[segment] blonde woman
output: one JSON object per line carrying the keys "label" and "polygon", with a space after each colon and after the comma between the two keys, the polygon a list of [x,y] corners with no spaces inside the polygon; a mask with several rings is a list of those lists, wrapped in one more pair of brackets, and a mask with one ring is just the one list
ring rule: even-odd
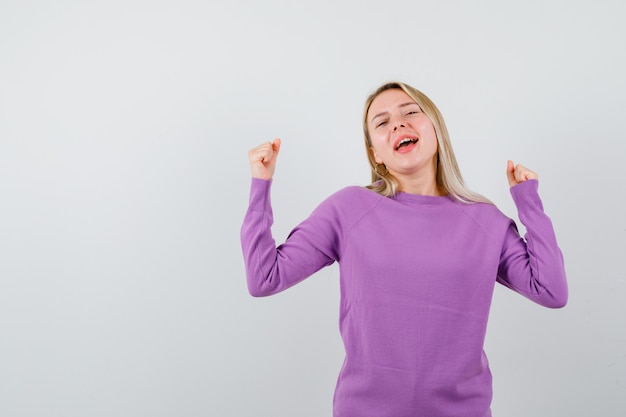
{"label": "blonde woman", "polygon": [[491,417],[492,381],[483,346],[494,285],[497,281],[535,302],[554,309],[566,305],[568,292],[562,255],[549,218],[545,215],[539,195],[537,173],[508,161],[506,173],[514,202],[528,234],[521,238],[513,221],[501,213],[490,201],[464,186],[442,116],[430,99],[410,85],[398,82],[382,85],[366,101],[363,123],[366,149],[372,172],[372,183],[366,187],[346,187],[326,199],[277,247],[271,233],[272,215],[269,194],[281,142],[279,138],[249,151],[252,181],[249,207],[242,226],[241,237],[249,291],[254,296],[267,296],[285,290],[334,262],[339,262],[341,287],[340,330],[347,355],[337,381],[333,408],[335,417],[435,417],[442,416]]}

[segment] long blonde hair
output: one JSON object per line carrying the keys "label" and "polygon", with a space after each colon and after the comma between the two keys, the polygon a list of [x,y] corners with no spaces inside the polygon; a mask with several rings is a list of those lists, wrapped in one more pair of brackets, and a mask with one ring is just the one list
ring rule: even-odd
{"label": "long blonde hair", "polygon": [[377,165],[372,150],[372,144],[368,127],[367,118],[370,107],[375,98],[384,91],[392,89],[401,89],[415,101],[433,124],[437,139],[437,163],[436,182],[438,187],[445,193],[462,202],[469,203],[481,202],[493,204],[487,198],[471,190],[465,185],[452,148],[448,132],[442,115],[433,102],[422,92],[402,82],[389,82],[376,89],[366,100],[363,118],[363,125],[366,150],[371,170],[372,183],[367,188],[387,197],[395,196],[399,187],[397,181],[388,171],[382,174],[377,171]]}

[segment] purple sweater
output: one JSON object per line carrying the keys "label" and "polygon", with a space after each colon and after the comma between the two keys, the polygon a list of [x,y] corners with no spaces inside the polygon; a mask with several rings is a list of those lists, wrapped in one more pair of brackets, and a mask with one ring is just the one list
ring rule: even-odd
{"label": "purple sweater", "polygon": [[273,220],[270,198],[271,181],[252,179],[250,203],[240,232],[249,290],[253,296],[267,296],[283,291],[337,260],[340,268],[340,330],[347,355],[337,381],[333,408],[335,417],[486,417],[491,415],[492,381],[483,346],[494,286],[497,281],[541,305],[555,308],[565,306],[568,294],[563,261],[549,218],[544,214],[536,180],[529,180],[512,188],[511,193],[527,233],[524,239],[519,236],[515,223],[493,205],[481,203],[465,204],[446,196],[438,197],[399,193],[393,198],[384,197],[365,188],[353,186],[342,189],[321,203],[309,217],[294,229],[284,243],[277,247],[270,231]]}

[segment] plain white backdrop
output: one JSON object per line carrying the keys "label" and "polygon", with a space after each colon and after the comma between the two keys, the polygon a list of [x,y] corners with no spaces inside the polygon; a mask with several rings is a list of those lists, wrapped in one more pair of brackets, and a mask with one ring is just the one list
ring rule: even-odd
{"label": "plain white backdrop", "polygon": [[516,218],[504,172],[508,157],[539,172],[541,193],[566,259],[571,297],[563,310],[547,310],[500,286],[496,288],[486,348],[494,376],[494,417],[625,416],[626,356],[626,237],[623,168],[626,161],[625,4],[621,1],[319,1],[79,1],[0,1],[0,417],[170,416],[271,417],[330,417],[333,392],[343,353],[338,331],[338,270],[334,265],[286,292],[263,300],[248,296],[238,236],[250,189],[247,149],[278,136],[284,141],[273,189],[275,235],[279,241],[323,199],[341,187],[369,182],[360,121],[365,96],[390,79],[408,82],[430,96],[444,114],[466,183],[495,201],[507,215]]}

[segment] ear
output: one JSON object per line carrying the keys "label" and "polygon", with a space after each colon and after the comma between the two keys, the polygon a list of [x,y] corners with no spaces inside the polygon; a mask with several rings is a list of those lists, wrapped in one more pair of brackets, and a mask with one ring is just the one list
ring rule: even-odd
{"label": "ear", "polygon": [[377,164],[383,164],[383,163],[382,159],[378,156],[374,148],[375,147],[371,147],[369,148],[372,155]]}

